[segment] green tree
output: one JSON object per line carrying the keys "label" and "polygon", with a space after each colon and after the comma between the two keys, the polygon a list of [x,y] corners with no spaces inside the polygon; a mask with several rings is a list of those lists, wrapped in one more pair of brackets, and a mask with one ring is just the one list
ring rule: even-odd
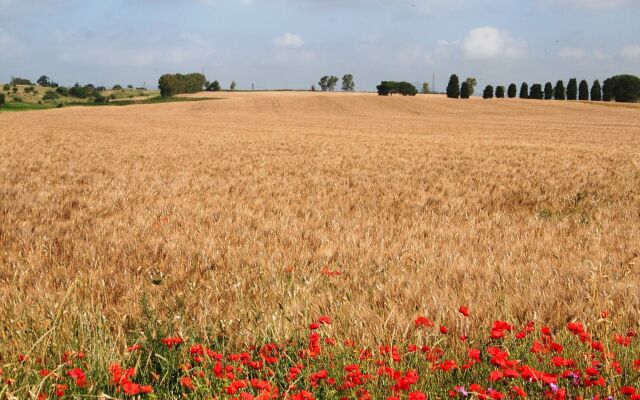
{"label": "green tree", "polygon": [[3,87],[3,91],[10,91],[11,88],[9,84],[4,84]]}
{"label": "green tree", "polygon": [[234,91],[237,85],[236,81],[234,80],[233,80],[230,85],[230,90],[233,91]]}
{"label": "green tree", "polygon": [[505,96],[505,87],[503,86],[497,86],[495,92],[496,99],[497,98],[504,98]]}
{"label": "green tree", "polygon": [[541,84],[533,84],[530,89],[530,91],[529,98],[538,100],[542,100],[544,99],[544,95],[543,91],[542,86]]}
{"label": "green tree", "polygon": [[565,88],[564,83],[562,80],[558,80],[554,89],[554,98],[557,100],[565,100],[566,98],[566,92]]}
{"label": "green tree", "polygon": [[637,102],[640,98],[640,78],[632,75],[618,75],[611,78],[613,98],[616,102],[622,102],[626,103]]}
{"label": "green tree", "polygon": [[42,75],[37,81],[37,85],[44,87],[46,87],[50,86],[50,79],[46,75]]}
{"label": "green tree", "polygon": [[477,81],[476,78],[470,77],[465,80],[465,82],[468,84],[470,92],[469,96],[473,96],[473,95],[475,92],[475,86],[477,85]]}
{"label": "green tree", "polygon": [[335,91],[335,88],[338,82],[339,82],[339,78],[336,76],[330,76],[328,81],[328,85],[327,87],[328,91]]}
{"label": "green tree", "polygon": [[602,99],[602,91],[601,86],[599,80],[595,80],[592,86],[590,94],[591,96],[591,100],[594,101],[601,101]]}
{"label": "green tree", "polygon": [[578,96],[579,100],[584,101],[588,101],[589,99],[589,88],[588,84],[586,80],[581,80],[580,84],[579,85],[579,89]]}
{"label": "green tree", "polygon": [[545,100],[549,100],[553,99],[553,93],[554,91],[553,86],[551,82],[547,82],[545,85],[544,90],[544,98]]}
{"label": "green tree", "polygon": [[613,98],[613,83],[611,78],[610,78],[603,80],[602,93],[602,99],[603,101],[608,102],[612,100]]}
{"label": "green tree", "polygon": [[210,91],[219,91],[221,90],[221,86],[218,80],[215,80],[209,84],[208,89]]}
{"label": "green tree", "polygon": [[[200,73],[193,73],[189,74],[166,74],[161,76],[159,80],[159,86],[162,97],[177,95],[175,94],[190,93],[196,93],[202,91],[206,81],[206,79],[204,75]],[[209,86],[208,90],[212,90]]]}
{"label": "green tree", "polygon": [[316,90],[315,84],[312,84],[311,89],[311,91],[315,92]]}
{"label": "green tree", "polygon": [[460,88],[459,79],[457,75],[453,73],[450,78],[446,91],[448,99],[449,98],[459,98],[460,96]]}
{"label": "green tree", "polygon": [[483,94],[483,98],[486,99],[492,99],[494,96],[494,89],[492,85],[487,85],[484,90]]}
{"label": "green tree", "polygon": [[123,90],[122,86],[119,84],[115,84],[112,88],[112,90],[116,91],[117,90]]}
{"label": "green tree", "polygon": [[529,88],[527,83],[525,82],[523,82],[520,89],[520,93],[519,97],[522,99],[527,99],[529,95]]}
{"label": "green tree", "polygon": [[517,87],[515,83],[513,83],[509,85],[508,90],[508,98],[515,98],[517,95]]}
{"label": "green tree", "polygon": [[320,79],[318,83],[321,90],[322,91],[327,91],[328,89],[328,82],[330,78],[329,76],[325,75]]}
{"label": "green tree", "polygon": [[0,93],[0,106],[5,104],[6,102],[6,97],[4,93]]}
{"label": "green tree", "polygon": [[380,85],[377,86],[378,94],[382,96],[387,96],[395,94],[400,94],[404,96],[413,96],[417,95],[418,91],[413,84],[406,82],[382,81]]}
{"label": "green tree", "polygon": [[460,90],[460,98],[463,99],[469,99],[472,93],[472,89],[468,82],[467,81],[463,81]]}
{"label": "green tree", "polygon": [[571,78],[568,83],[566,92],[567,96],[567,100],[577,100],[578,92],[577,78]]}
{"label": "green tree", "polygon": [[355,84],[354,79],[352,74],[345,74],[342,78],[342,89],[343,91],[352,92],[355,90]]}
{"label": "green tree", "polygon": [[430,92],[430,87],[429,83],[425,82],[422,85],[422,93],[425,94],[429,94]]}

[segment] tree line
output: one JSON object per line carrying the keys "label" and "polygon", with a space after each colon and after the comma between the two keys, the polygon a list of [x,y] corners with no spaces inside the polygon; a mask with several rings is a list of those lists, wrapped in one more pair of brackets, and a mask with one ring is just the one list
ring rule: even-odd
{"label": "tree line", "polygon": [[[590,87],[586,80],[582,80],[578,83],[576,78],[571,78],[565,88],[564,80],[558,80],[554,86],[550,81],[543,86],[537,82],[529,86],[527,82],[522,83],[519,90],[515,83],[511,83],[508,87],[487,85],[483,92],[483,99],[500,98],[514,98],[544,100],[563,100],[636,102],[640,100],[640,78],[630,75],[617,75],[603,81],[602,86],[599,80],[595,80]],[[450,78],[446,91],[448,98],[468,98],[474,93],[468,79],[460,85],[458,76],[454,73]]]}
{"label": "tree line", "polygon": [[160,77],[158,85],[160,90],[161,96],[170,96],[187,93],[196,93],[202,91],[206,81],[206,79],[204,75],[200,73],[192,73],[188,74],[165,74]]}

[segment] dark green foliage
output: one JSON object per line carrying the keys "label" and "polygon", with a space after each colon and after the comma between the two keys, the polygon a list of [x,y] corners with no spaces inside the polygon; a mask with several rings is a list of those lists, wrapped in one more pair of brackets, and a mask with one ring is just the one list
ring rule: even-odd
{"label": "dark green foliage", "polygon": [[15,93],[19,92],[18,91],[18,87],[17,86],[13,86],[12,88],[12,92]]}
{"label": "dark green foliage", "polygon": [[527,83],[525,82],[523,82],[520,89],[520,93],[519,97],[522,99],[527,99],[529,95],[529,88]]}
{"label": "dark green foliage", "polygon": [[177,94],[190,93],[196,93],[202,91],[206,80],[205,76],[200,73],[193,73],[189,74],[166,74],[161,76],[159,80],[159,85],[161,96],[172,96]]}
{"label": "dark green foliage", "polygon": [[611,82],[613,98],[616,102],[626,102],[624,103],[636,102],[640,100],[640,78],[632,75],[618,75],[611,78]]}
{"label": "dark green foliage", "polygon": [[404,96],[413,96],[417,95],[418,91],[414,85],[410,83],[404,81],[400,82],[388,81],[382,81],[380,85],[377,86],[378,94],[382,96],[387,96],[395,94],[400,94]]}
{"label": "dark green foliage", "polygon": [[32,85],[32,83],[30,80],[22,78],[17,77],[13,77],[11,81],[11,84],[15,86],[16,85]]}
{"label": "dark green foliage", "polygon": [[[127,86],[128,89],[133,89],[133,85],[130,84],[128,85]],[[200,75],[202,75],[201,73]]]}
{"label": "dark green foliage", "polygon": [[47,90],[42,99],[44,101],[50,101],[58,99],[59,95],[55,92],[51,90]]}
{"label": "dark green foliage", "polygon": [[355,84],[354,79],[352,74],[347,74],[342,77],[342,90],[344,91],[353,92],[355,89]]}
{"label": "dark green foliage", "polygon": [[29,87],[25,87],[24,90],[25,93],[33,93],[35,89],[35,87],[31,86],[27,86]]}
{"label": "dark green foliage", "polygon": [[72,97],[80,98],[85,99],[83,98],[95,97],[98,93],[95,87],[91,84],[86,85],[81,87],[78,82],[74,86],[68,89],[68,95]]}
{"label": "dark green foliage", "polygon": [[503,86],[497,86],[495,92],[496,99],[497,98],[504,98],[505,96],[505,87]]}
{"label": "dark green foliage", "polygon": [[450,98],[459,98],[460,96],[460,85],[458,76],[456,74],[452,74],[450,78],[449,82],[446,89],[447,97]]}
{"label": "dark green foliage", "polygon": [[109,102],[109,98],[99,94],[94,98],[94,103],[107,103]]}
{"label": "dark green foliage", "polygon": [[578,90],[577,79],[573,78],[568,81],[566,95],[567,93],[567,100],[577,100],[578,92]]}
{"label": "dark green foliage", "polygon": [[4,93],[0,93],[0,106],[5,104],[6,102],[6,97]]}
{"label": "dark green foliage", "polygon": [[9,84],[4,84],[3,86],[3,90],[5,91],[9,91],[11,88]]}
{"label": "dark green foliage", "polygon": [[483,98],[486,99],[492,99],[494,96],[494,89],[492,85],[487,85],[484,90],[483,94]]}
{"label": "dark green foliage", "polygon": [[516,84],[513,83],[509,85],[508,90],[508,98],[515,98],[517,95],[517,88]]}
{"label": "dark green foliage", "polygon": [[579,100],[584,101],[588,101],[589,99],[589,88],[588,84],[586,80],[582,80],[579,85],[578,98]]}
{"label": "dark green foliage", "polygon": [[554,98],[557,100],[565,100],[566,98],[566,92],[564,84],[562,80],[559,80],[556,84],[556,85],[554,89]]}
{"label": "dark green foliage", "polygon": [[461,86],[460,91],[460,98],[464,99],[468,99],[471,95],[472,93],[472,89],[470,85],[467,81],[464,81]]}
{"label": "dark green foliage", "polygon": [[230,90],[233,91],[234,91],[237,85],[236,81],[234,80],[233,80],[230,85]]}
{"label": "dark green foliage", "polygon": [[542,86],[541,84],[533,84],[530,89],[529,99],[543,100],[544,99],[544,95],[543,91]]}
{"label": "dark green foliage", "polygon": [[43,75],[36,81],[37,85],[44,87],[54,87],[52,88],[58,87],[58,84],[54,82],[51,81],[50,78],[45,75]]}
{"label": "dark green foliage", "polygon": [[592,102],[593,101],[601,101],[602,99],[602,91],[601,86],[599,80],[595,80],[591,89],[591,93],[590,93]]}
{"label": "dark green foliage", "polygon": [[121,85],[119,84],[115,84],[112,88],[112,90],[121,90],[123,89]]}
{"label": "dark green foliage", "polygon": [[613,83],[611,78],[609,78],[604,80],[602,88],[602,100],[606,102],[612,101],[613,97]]}
{"label": "dark green foliage", "polygon": [[69,90],[65,87],[64,87],[61,86],[56,88],[56,93],[62,96],[69,96]]}
{"label": "dark green foliage", "polygon": [[339,80],[339,78],[335,76],[328,76],[324,75],[321,79],[320,78],[319,85],[322,91],[335,91],[335,87]]}
{"label": "dark green foliage", "polygon": [[221,90],[221,86],[219,82],[220,81],[215,80],[207,85],[206,86],[206,90],[209,91],[219,91]]}
{"label": "dark green foliage", "polygon": [[545,85],[544,90],[544,98],[545,100],[549,100],[553,99],[554,90],[551,82],[547,82]]}

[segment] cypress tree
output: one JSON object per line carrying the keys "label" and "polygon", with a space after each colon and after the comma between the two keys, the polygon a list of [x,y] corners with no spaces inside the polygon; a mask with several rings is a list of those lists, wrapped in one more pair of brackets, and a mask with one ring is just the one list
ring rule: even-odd
{"label": "cypress tree", "polygon": [[613,83],[611,79],[612,78],[609,78],[604,80],[602,88],[602,100],[608,102],[612,100],[613,96]]}
{"label": "cypress tree", "polygon": [[591,100],[594,101],[601,101],[602,99],[602,91],[601,86],[599,80],[595,80],[591,89]]}
{"label": "cypress tree", "polygon": [[484,88],[483,97],[485,99],[492,99],[494,96],[494,89],[492,85],[487,85],[485,89]]}
{"label": "cypress tree", "polygon": [[529,98],[534,99],[541,100],[545,97],[544,96],[541,84],[534,84],[531,86]]}
{"label": "cypress tree", "polygon": [[571,78],[573,79],[570,79],[568,84],[567,87],[566,96],[567,94],[567,100],[577,100],[578,90],[577,80],[575,78]]}
{"label": "cypress tree", "polygon": [[496,89],[495,94],[496,98],[504,98],[505,96],[505,87],[503,86],[497,86]]}
{"label": "cypress tree", "polygon": [[551,100],[553,97],[553,86],[551,82],[547,82],[545,85],[544,90],[544,99],[547,100]]}
{"label": "cypress tree", "polygon": [[578,96],[579,100],[584,101],[588,101],[589,99],[589,88],[588,84],[585,80],[581,80],[580,84],[579,85],[579,92]]}
{"label": "cypress tree", "polygon": [[556,84],[556,85],[554,89],[554,98],[557,100],[565,100],[566,98],[566,92],[564,84],[562,80],[559,80]]}
{"label": "cypress tree", "polygon": [[518,96],[522,99],[527,99],[529,95],[529,88],[527,83],[525,82],[523,82],[520,89],[520,96]]}
{"label": "cypress tree", "polygon": [[460,98],[465,99],[469,99],[469,98],[471,94],[471,88],[468,82],[466,81],[464,81],[461,86],[460,91]]}
{"label": "cypress tree", "polygon": [[517,88],[516,84],[513,83],[509,85],[508,90],[508,98],[515,98],[517,95]]}
{"label": "cypress tree", "polygon": [[450,98],[459,98],[460,96],[460,88],[459,79],[457,75],[453,74],[450,78],[446,91],[447,91],[447,97]]}

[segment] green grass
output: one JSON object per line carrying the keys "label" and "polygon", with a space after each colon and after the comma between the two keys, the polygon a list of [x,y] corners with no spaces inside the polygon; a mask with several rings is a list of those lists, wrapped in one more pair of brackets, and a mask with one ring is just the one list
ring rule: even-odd
{"label": "green grass", "polygon": [[[62,103],[64,107],[76,106],[91,107],[114,106],[143,105],[148,104],[159,104],[179,102],[194,102],[214,100],[220,100],[220,98],[196,98],[174,97],[165,97],[157,96],[142,100],[131,100],[113,101],[106,103],[98,103],[77,101]],[[25,103],[19,103],[11,102],[0,106],[0,112],[42,110],[56,108],[59,104],[54,102],[41,104]]]}
{"label": "green grass", "polygon": [[21,103],[10,102],[0,106],[0,112],[21,111],[41,110],[54,108],[56,105],[48,104],[43,104]]}

